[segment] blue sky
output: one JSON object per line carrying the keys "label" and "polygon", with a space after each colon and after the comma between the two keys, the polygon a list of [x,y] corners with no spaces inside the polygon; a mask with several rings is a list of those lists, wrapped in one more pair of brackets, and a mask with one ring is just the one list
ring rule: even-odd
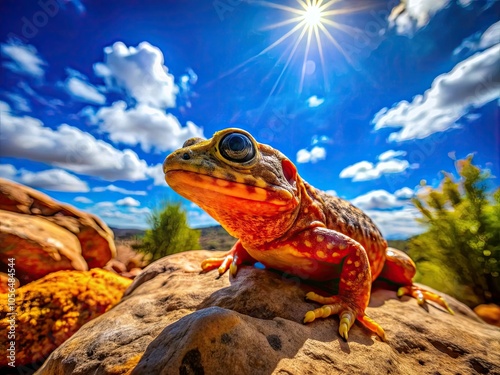
{"label": "blue sky", "polygon": [[[421,179],[437,187],[442,170],[454,171],[454,161],[473,153],[477,164],[492,172],[491,186],[499,186],[500,150],[499,102],[500,94],[500,2],[488,0],[408,0],[405,10],[395,1],[322,1],[322,14],[295,1],[198,0],[171,1],[5,0],[0,5],[2,16],[0,43],[2,62],[0,89],[0,176],[32,186],[59,200],[100,215],[111,227],[144,228],[149,211],[164,199],[180,199],[164,182],[161,165],[166,155],[192,136],[210,137],[215,131],[228,127],[240,127],[286,154],[297,166],[302,177],[315,186],[347,199],[369,213],[388,238],[405,238],[422,231],[415,220],[419,215],[408,200],[418,192]],[[191,224],[198,227],[216,224],[203,211],[184,200]]]}

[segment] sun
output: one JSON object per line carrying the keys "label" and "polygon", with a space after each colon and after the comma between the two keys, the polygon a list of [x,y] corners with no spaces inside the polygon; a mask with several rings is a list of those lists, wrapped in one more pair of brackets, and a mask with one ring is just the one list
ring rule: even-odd
{"label": "sun", "polygon": [[[293,60],[301,57],[300,74],[293,72],[291,73],[299,77],[298,92],[302,93],[307,72],[312,60],[316,60],[315,66],[321,66],[324,84],[323,88],[325,92],[330,92],[330,84],[326,70],[335,63],[330,58],[328,64],[325,63],[325,49],[332,46],[342,54],[348,63],[353,64],[349,56],[335,37],[339,31],[352,36],[362,32],[358,29],[340,22],[337,16],[344,15],[371,8],[370,1],[364,1],[353,7],[340,7],[341,0],[295,0],[297,5],[293,6],[276,3],[266,0],[262,1],[256,0],[252,4],[285,12],[285,17],[281,16],[281,21],[265,26],[260,30],[285,30],[282,35],[260,52],[245,61],[224,74],[224,76],[230,74],[279,46],[286,43],[290,44],[281,55],[275,65],[276,67],[281,61],[285,62],[270,93],[269,98],[274,93],[290,66]],[[343,4],[349,4],[345,0]],[[303,50],[303,56],[299,56]]]}
{"label": "sun", "polygon": [[322,21],[322,12],[319,6],[315,4],[316,5],[308,5],[305,11],[303,16],[304,20],[309,27],[314,27],[321,23]]}

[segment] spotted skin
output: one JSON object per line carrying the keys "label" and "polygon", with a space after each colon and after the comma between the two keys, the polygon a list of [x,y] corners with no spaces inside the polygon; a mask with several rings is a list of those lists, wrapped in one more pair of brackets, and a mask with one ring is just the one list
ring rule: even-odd
{"label": "spotted skin", "polygon": [[[337,314],[340,318],[339,334],[347,340],[349,329],[356,320],[385,340],[385,333],[381,326],[364,314],[370,298],[372,282],[379,277],[400,286],[398,295],[411,294],[422,305],[426,299],[436,302],[451,312],[447,304],[441,297],[413,285],[412,279],[416,271],[414,264],[408,256],[399,250],[388,248],[387,243],[373,221],[363,212],[346,201],[329,195],[311,186],[300,177],[293,163],[278,151],[267,145],[257,143],[250,134],[240,129],[226,129],[216,133],[209,141],[196,138],[187,140],[183,147],[169,155],[164,162],[165,178],[170,187],[186,198],[197,204],[216,220],[232,235],[239,239],[232,249],[221,258],[210,258],[202,262],[201,268],[206,271],[218,268],[219,275],[229,270],[232,275],[236,275],[239,264],[260,262],[267,267],[295,275],[304,279],[319,281],[339,280],[339,295],[325,297],[310,291],[305,298],[323,304],[320,308],[307,312],[304,319],[305,323]],[[233,136],[233,143],[226,140]]]}

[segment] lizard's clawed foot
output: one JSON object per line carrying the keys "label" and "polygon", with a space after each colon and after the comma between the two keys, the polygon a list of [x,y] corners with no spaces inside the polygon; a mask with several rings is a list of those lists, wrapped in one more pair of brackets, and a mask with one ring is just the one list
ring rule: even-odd
{"label": "lizard's clawed foot", "polygon": [[218,258],[210,258],[206,259],[201,263],[201,267],[204,272],[207,272],[216,268],[218,268],[219,275],[223,275],[229,268],[231,276],[235,276],[237,272],[239,262],[238,261],[238,256],[230,251],[225,256]]}
{"label": "lizard's clawed foot", "polygon": [[436,303],[445,309],[451,314],[454,315],[453,310],[449,306],[447,302],[440,296],[434,293],[414,285],[404,286],[399,288],[397,294],[399,298],[405,295],[409,295],[413,297],[417,300],[418,304],[422,306],[425,305],[426,300],[432,301]]}
{"label": "lizard's clawed foot", "polygon": [[304,323],[308,323],[313,321],[318,318],[325,318],[331,315],[339,315],[340,320],[339,329],[339,333],[346,341],[348,338],[348,332],[357,318],[365,327],[374,332],[384,341],[386,341],[385,333],[383,329],[380,325],[364,314],[364,312],[360,309],[355,308],[341,297],[340,296],[324,297],[310,291],[306,296],[306,299],[314,301],[324,305],[320,308],[309,311],[305,314]]}

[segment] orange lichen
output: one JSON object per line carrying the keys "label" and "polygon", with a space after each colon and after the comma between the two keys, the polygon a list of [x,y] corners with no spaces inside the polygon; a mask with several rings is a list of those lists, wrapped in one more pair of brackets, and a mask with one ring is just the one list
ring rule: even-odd
{"label": "orange lichen", "polygon": [[[16,365],[23,365],[43,361],[49,354],[77,331],[84,324],[112,308],[121,298],[125,290],[131,284],[131,280],[102,269],[93,269],[89,271],[60,271],[52,273],[38,280],[16,289],[15,315],[16,319],[15,341],[16,345]],[[6,332],[10,329],[9,318],[10,308],[7,303],[8,294],[0,294],[0,332]],[[7,350],[7,340],[0,340],[0,351],[4,354]],[[0,359],[0,367],[7,365],[7,357],[3,355]]]}

